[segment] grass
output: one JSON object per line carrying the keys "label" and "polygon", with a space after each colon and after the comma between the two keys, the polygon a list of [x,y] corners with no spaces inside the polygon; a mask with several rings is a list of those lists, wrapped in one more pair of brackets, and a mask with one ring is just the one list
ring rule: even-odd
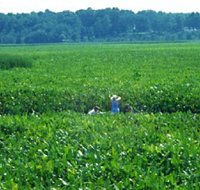
{"label": "grass", "polygon": [[[200,119],[199,115],[200,109],[200,69],[199,65],[200,53],[200,45],[196,43],[164,44],[85,44],[30,46],[6,46],[0,47],[1,55],[19,56],[32,61],[32,66],[28,68],[19,67],[14,69],[0,70],[0,189],[96,189],[198,189],[200,185],[200,163],[200,143],[199,129]],[[122,96],[121,107],[122,111],[125,104],[130,103],[134,109],[134,113],[126,114],[121,113],[116,115],[110,114],[110,102],[109,95],[116,94]],[[105,113],[101,115],[90,116],[85,113],[95,105],[100,106]]]}
{"label": "grass", "polygon": [[1,154],[0,158],[1,162],[1,188],[6,189],[12,189],[17,183],[18,189],[45,189],[49,188],[62,189],[80,189],[78,188],[99,189],[130,189],[134,188],[139,189],[197,189],[199,185],[199,174],[200,169],[199,160],[200,149],[199,138],[199,125],[200,119],[199,115],[179,113],[171,114],[142,114],[114,115],[106,114],[93,117],[76,113],[67,112],[56,114],[45,114],[39,117],[31,116],[6,116],[1,118]]}
{"label": "grass", "polygon": [[[109,95],[116,94],[122,96],[122,105],[129,103],[133,106],[136,112],[163,112],[190,111],[196,113],[200,113],[200,103],[199,96],[200,92],[199,57],[199,51],[200,47],[196,44],[180,44],[120,44],[70,45],[17,47],[11,48],[2,47],[2,52],[10,51],[10,53],[17,54],[28,58],[34,60],[32,68],[28,70],[20,69],[6,72],[6,81],[5,78],[5,72],[0,73],[1,84],[0,87],[0,98],[2,106],[0,112],[2,114],[30,113],[32,109],[37,112],[42,113],[49,111],[61,111],[72,110],[81,112],[85,112],[96,104],[102,107],[105,112],[110,109]],[[11,101],[15,106],[11,105]]]}
{"label": "grass", "polygon": [[20,55],[4,54],[0,54],[0,69],[5,70],[6,70],[18,67],[20,68],[20,67],[24,68],[31,67],[32,65],[32,64],[31,60],[26,57],[18,56]]}

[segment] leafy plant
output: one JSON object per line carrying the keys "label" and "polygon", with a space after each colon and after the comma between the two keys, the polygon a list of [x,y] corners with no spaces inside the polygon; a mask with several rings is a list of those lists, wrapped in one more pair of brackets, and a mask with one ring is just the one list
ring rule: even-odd
{"label": "leafy plant", "polygon": [[[200,84],[199,55],[200,45],[192,44],[82,44],[35,46],[26,46],[4,47],[0,48],[2,54],[16,55],[26,60],[34,60],[34,66],[29,69],[16,69],[0,72],[0,189],[135,189],[198,189],[199,185],[200,157],[199,115],[200,109]],[[116,94],[122,97],[120,104],[121,108],[127,103],[133,106],[133,113],[110,115],[110,102],[109,95]],[[89,116],[86,112],[95,105],[100,106],[104,114]]]}
{"label": "leafy plant", "polygon": [[0,54],[0,69],[4,69],[6,70],[11,69],[17,67],[21,67],[25,68],[30,67],[32,66],[32,62],[31,59],[26,58],[28,57],[23,57],[18,55],[6,54]]}

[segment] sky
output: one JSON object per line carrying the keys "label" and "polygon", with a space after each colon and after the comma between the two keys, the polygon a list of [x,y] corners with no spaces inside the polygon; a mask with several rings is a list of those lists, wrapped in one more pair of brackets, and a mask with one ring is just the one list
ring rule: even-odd
{"label": "sky", "polygon": [[0,0],[0,13],[26,13],[44,11],[47,9],[54,12],[60,12],[66,10],[74,11],[82,9],[86,9],[89,7],[93,9],[100,9],[118,7],[116,8],[122,9],[131,10],[136,13],[142,10],[150,10],[176,13],[183,13],[200,12],[200,0]]}

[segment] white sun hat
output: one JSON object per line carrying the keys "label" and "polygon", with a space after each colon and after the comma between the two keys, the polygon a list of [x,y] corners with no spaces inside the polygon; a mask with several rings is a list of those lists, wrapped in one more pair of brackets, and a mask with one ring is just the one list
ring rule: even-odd
{"label": "white sun hat", "polygon": [[112,95],[110,98],[112,101],[114,99],[118,101],[122,98],[121,97],[116,95]]}

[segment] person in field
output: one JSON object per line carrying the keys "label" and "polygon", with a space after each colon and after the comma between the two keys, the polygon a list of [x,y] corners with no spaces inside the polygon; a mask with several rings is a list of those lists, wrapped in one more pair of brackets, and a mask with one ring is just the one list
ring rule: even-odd
{"label": "person in field", "polygon": [[119,113],[120,111],[119,103],[120,105],[119,101],[121,100],[121,97],[116,95],[114,95],[110,97],[111,101],[111,112],[114,113]]}
{"label": "person in field", "polygon": [[130,104],[126,104],[124,108],[124,113],[131,113],[133,110],[132,106]]}
{"label": "person in field", "polygon": [[98,106],[94,106],[96,107],[92,107],[94,108],[88,112],[89,115],[93,115],[99,113],[100,113],[100,108]]}

